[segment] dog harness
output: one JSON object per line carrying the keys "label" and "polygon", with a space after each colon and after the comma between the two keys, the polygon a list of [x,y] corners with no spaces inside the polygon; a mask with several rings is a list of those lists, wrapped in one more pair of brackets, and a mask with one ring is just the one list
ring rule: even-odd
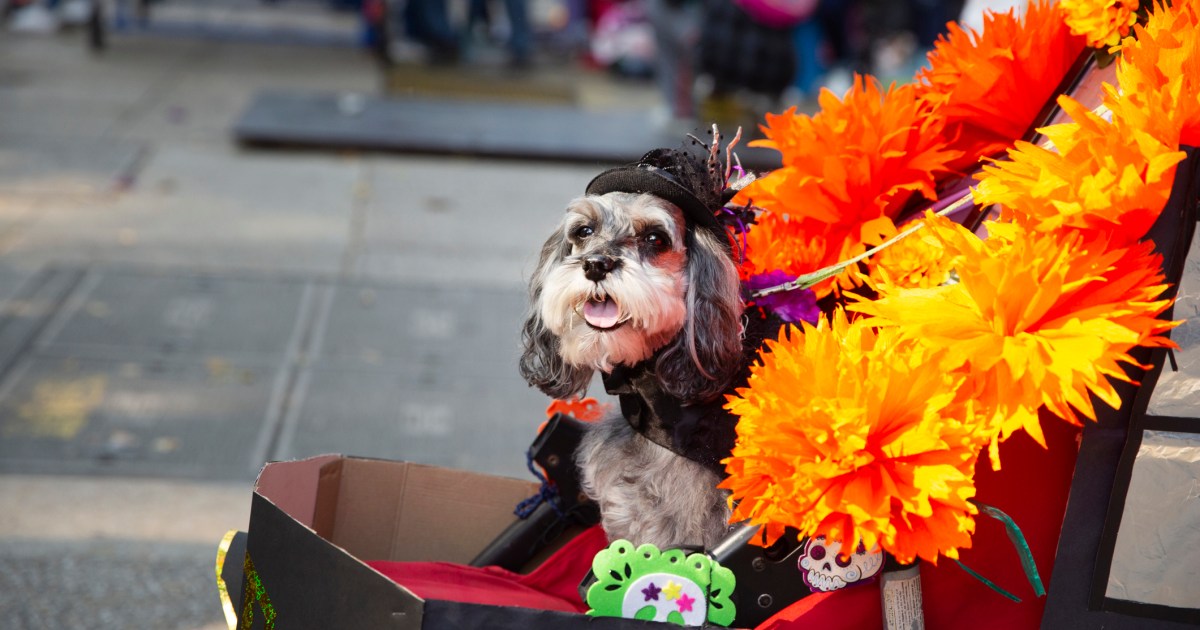
{"label": "dog harness", "polygon": [[733,394],[736,389],[746,386],[750,372],[749,367],[764,339],[776,337],[783,322],[774,316],[762,316],[758,309],[753,308],[744,335],[742,368],[723,394],[709,401],[686,405],[678,398],[662,390],[654,367],[658,357],[653,356],[631,367],[617,366],[610,373],[602,374],[602,381],[608,394],[618,397],[622,414],[632,428],[654,443],[705,466],[723,478],[727,476],[722,461],[730,456],[737,438],[736,427],[738,418],[724,408],[726,399],[724,394]]}

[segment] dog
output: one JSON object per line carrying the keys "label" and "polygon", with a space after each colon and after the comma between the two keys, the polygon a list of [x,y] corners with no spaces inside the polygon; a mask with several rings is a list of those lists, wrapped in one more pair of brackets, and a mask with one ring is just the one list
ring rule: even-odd
{"label": "dog", "polygon": [[586,195],[570,202],[560,223],[545,243],[530,282],[530,307],[523,329],[522,377],[558,400],[583,395],[597,371],[609,393],[619,396],[621,413],[609,415],[590,426],[576,453],[582,488],[599,505],[602,525],[610,540],[625,539],[637,545],[651,543],[661,549],[688,546],[711,548],[727,533],[730,511],[726,492],[716,487],[723,475],[720,461],[733,446],[735,419],[722,409],[725,394],[748,363],[743,343],[743,306],[734,250],[725,228],[711,217],[720,207],[722,181],[712,185],[712,168],[683,152],[662,150],[648,154],[636,165],[604,172],[589,184]]}

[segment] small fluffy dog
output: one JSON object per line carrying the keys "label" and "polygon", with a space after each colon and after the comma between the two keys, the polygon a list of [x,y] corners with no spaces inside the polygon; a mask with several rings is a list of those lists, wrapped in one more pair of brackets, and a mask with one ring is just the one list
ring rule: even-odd
{"label": "small fluffy dog", "polygon": [[559,226],[545,243],[530,285],[531,307],[523,330],[524,352],[519,366],[526,380],[552,397],[563,399],[584,394],[595,370],[600,372],[608,393],[619,396],[621,411],[591,426],[577,453],[583,488],[600,507],[603,527],[610,539],[624,538],[636,544],[651,543],[662,549],[687,545],[711,547],[726,533],[729,514],[725,491],[715,488],[722,476],[720,463],[734,443],[736,420],[722,409],[723,395],[748,363],[742,340],[743,303],[729,235],[714,215],[721,208],[724,179],[715,175],[713,165],[684,151],[651,151],[638,164],[606,171],[591,182],[584,197],[571,201]]}

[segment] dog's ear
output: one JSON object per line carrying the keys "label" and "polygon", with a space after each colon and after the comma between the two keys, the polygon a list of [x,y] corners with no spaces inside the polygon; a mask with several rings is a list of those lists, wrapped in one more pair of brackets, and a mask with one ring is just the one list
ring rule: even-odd
{"label": "dog's ear", "polygon": [[742,366],[741,318],[743,311],[737,268],[729,254],[727,246],[719,242],[714,234],[705,229],[696,229],[688,234],[688,289],[686,297],[688,315],[684,329],[659,355],[655,370],[664,390],[686,402],[698,402],[710,399],[725,391]]}
{"label": "dog's ear", "polygon": [[593,369],[569,365],[561,358],[559,338],[545,326],[541,313],[541,302],[544,282],[549,273],[561,265],[569,250],[564,231],[558,229],[544,244],[537,267],[530,281],[529,294],[529,309],[522,330],[523,352],[519,362],[520,373],[528,384],[557,399],[567,399],[584,394],[592,377]]}

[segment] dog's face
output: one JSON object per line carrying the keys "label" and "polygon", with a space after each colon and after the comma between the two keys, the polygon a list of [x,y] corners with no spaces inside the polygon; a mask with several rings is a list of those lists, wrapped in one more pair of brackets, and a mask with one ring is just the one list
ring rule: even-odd
{"label": "dog's face", "polygon": [[548,238],[532,280],[530,313],[524,332],[526,349],[520,365],[526,380],[559,399],[584,392],[593,370],[610,371],[617,365],[633,366],[659,352],[656,372],[669,390],[688,398],[724,386],[727,370],[736,369],[741,349],[739,332],[741,306],[736,269],[725,245],[707,230],[689,230],[681,209],[653,195],[616,192],[573,200],[555,232]]}
{"label": "dog's face", "polygon": [[559,339],[561,356],[568,364],[610,372],[614,365],[633,365],[645,359],[677,335],[686,320],[686,230],[682,212],[673,205],[649,195],[636,196],[625,193],[613,193],[603,196],[578,199],[570,205],[559,227],[567,255],[542,270],[542,297],[539,307],[545,326]]}

